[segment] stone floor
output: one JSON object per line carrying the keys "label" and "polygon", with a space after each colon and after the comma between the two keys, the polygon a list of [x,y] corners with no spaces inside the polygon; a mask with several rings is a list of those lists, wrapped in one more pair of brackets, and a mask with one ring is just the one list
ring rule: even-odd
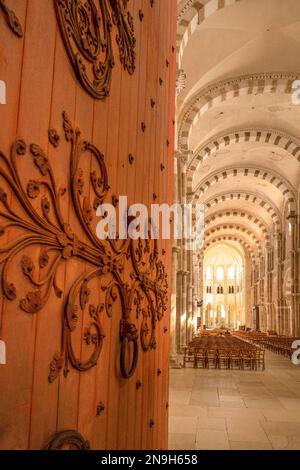
{"label": "stone floor", "polygon": [[295,366],[287,359],[266,351],[266,371],[262,372],[214,370],[197,370],[190,368],[170,371],[170,395],[169,448],[181,450],[269,450],[300,449],[300,366]]}

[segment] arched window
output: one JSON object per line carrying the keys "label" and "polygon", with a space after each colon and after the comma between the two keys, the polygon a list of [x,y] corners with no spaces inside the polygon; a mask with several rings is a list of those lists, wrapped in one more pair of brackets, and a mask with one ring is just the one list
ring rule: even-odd
{"label": "arched window", "polygon": [[206,274],[206,280],[211,281],[212,279],[212,269],[209,265],[209,267],[207,267]]}
{"label": "arched window", "polygon": [[228,280],[234,280],[235,278],[235,270],[234,266],[229,266],[227,272],[227,276]]}
{"label": "arched window", "polygon": [[224,279],[224,268],[220,266],[218,266],[217,269],[216,276],[218,281],[223,281]]}
{"label": "arched window", "polygon": [[221,306],[221,317],[222,319],[226,318],[225,308],[223,304]]}

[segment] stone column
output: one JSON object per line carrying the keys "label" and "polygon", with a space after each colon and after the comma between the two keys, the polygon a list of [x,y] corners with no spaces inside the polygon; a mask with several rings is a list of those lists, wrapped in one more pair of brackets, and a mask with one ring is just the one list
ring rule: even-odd
{"label": "stone column", "polygon": [[277,333],[282,334],[283,330],[285,311],[284,301],[283,294],[283,252],[282,233],[276,231],[275,236],[277,251],[276,255],[277,261],[276,265],[277,267],[277,302],[276,311],[277,309],[276,316],[276,329]]}
{"label": "stone column", "polygon": [[266,243],[266,261],[267,267],[266,265],[267,273],[267,279],[266,294],[267,292],[266,299],[266,313],[267,317],[266,322],[266,331],[268,331],[272,330],[272,317],[271,319],[272,313],[272,285],[271,256],[271,254],[272,256],[270,243]]}
{"label": "stone column", "polygon": [[[177,343],[176,345],[177,353],[181,353],[187,344],[187,333],[188,310],[187,301],[188,297],[187,292],[187,277],[189,273],[187,262],[187,257],[186,242],[184,238],[177,243],[180,247],[180,253],[179,266],[177,282],[177,304],[179,310],[177,314],[180,323],[179,330],[179,336],[177,333]],[[177,201],[183,206],[186,204],[187,190],[186,173],[189,153],[176,152],[177,167],[178,173],[178,179],[177,177],[178,186],[177,191],[178,197]]]}
{"label": "stone column", "polygon": [[259,269],[259,296],[260,318],[260,330],[262,331],[266,331],[266,318],[265,297],[265,257],[264,259],[265,254],[262,246],[262,250],[260,258]]}
{"label": "stone column", "polygon": [[187,302],[187,280],[188,272],[181,270],[179,274],[181,278],[180,295],[179,301],[180,309],[179,315],[180,321],[180,343],[176,345],[178,353],[182,353],[182,352],[187,345],[187,308],[186,310]]}
{"label": "stone column", "polygon": [[[181,333],[180,350],[182,351],[187,345],[187,320],[188,322],[187,301],[188,298],[187,293],[187,279],[188,275],[187,264],[187,260],[186,241],[183,237],[182,242],[182,260],[181,269],[182,279],[181,302]],[[183,208],[184,204],[186,204],[187,190],[186,172],[188,159],[187,155],[182,153],[180,159],[179,176],[180,174],[180,196],[181,194],[180,202]],[[184,223],[183,228],[185,229]]]}
{"label": "stone column", "polygon": [[297,334],[298,325],[299,305],[299,274],[298,251],[298,227],[297,223],[299,218],[292,212],[287,218],[289,222],[290,226],[291,246],[291,287],[292,303],[291,314],[290,329],[289,333],[293,335]]}
{"label": "stone column", "polygon": [[201,253],[197,255],[198,272],[197,291],[197,300],[201,306],[201,307],[196,306],[198,307],[197,308],[196,312],[197,318],[199,314],[201,317],[201,321],[202,325],[207,324],[205,308],[204,303],[204,299],[203,295],[204,289],[204,285],[203,260],[204,256],[202,250]]}
{"label": "stone column", "polygon": [[192,258],[192,320],[193,324],[192,328],[193,330],[192,337],[195,333],[195,331],[196,319],[198,315],[198,310],[197,303],[200,299],[199,294],[199,257],[193,253]]}
{"label": "stone column", "polygon": [[[275,257],[275,250],[272,248],[270,251],[270,291],[271,311],[271,330],[273,331],[277,331],[276,326],[276,319],[275,298],[275,294],[273,286],[274,282],[274,278],[276,274],[275,271],[275,261],[274,263]],[[274,245],[274,243],[272,239],[271,241],[273,245]]]}
{"label": "stone column", "polygon": [[177,295],[178,287],[177,283],[178,271],[178,256],[180,252],[180,248],[178,246],[174,245],[172,249],[172,279],[171,302],[171,308],[170,331],[170,364],[174,367],[178,365],[177,354],[177,349],[176,345],[179,340],[180,342],[180,319],[178,310],[177,305]]}
{"label": "stone column", "polygon": [[193,306],[193,259],[192,252],[188,250],[187,255],[188,274],[187,279],[187,343],[191,342],[192,336],[192,328]]}
{"label": "stone column", "polygon": [[[245,274],[243,286],[244,297],[245,301],[246,311],[246,327],[251,328],[252,326],[252,308],[254,304],[254,266],[251,257],[247,256],[246,259],[245,268],[244,272]],[[250,285],[251,287],[250,291],[247,290],[245,286]]]}
{"label": "stone column", "polygon": [[[181,240],[174,240],[174,245],[172,249],[172,287],[171,310],[171,334],[170,357],[170,366],[176,367],[178,363],[177,358],[177,353],[179,352],[180,338],[181,333],[180,328],[180,314],[181,306],[180,302],[181,284],[180,266],[181,266]],[[180,153],[176,151],[174,155],[174,203],[178,205],[180,198],[180,183],[179,179]]]}

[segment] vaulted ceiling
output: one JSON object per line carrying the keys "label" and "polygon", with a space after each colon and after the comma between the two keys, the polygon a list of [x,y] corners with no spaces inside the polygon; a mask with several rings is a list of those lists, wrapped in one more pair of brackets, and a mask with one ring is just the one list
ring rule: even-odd
{"label": "vaulted ceiling", "polygon": [[204,203],[206,210],[206,231],[207,243],[236,238],[235,242],[243,246],[248,245],[255,254],[260,245],[269,239],[270,233],[282,230],[282,222],[287,213],[296,210],[300,185],[300,106],[292,103],[293,82],[300,78],[300,5],[298,0],[178,0],[177,62],[178,70],[177,122],[177,146],[179,151],[188,155],[187,176],[187,197],[194,203]]}

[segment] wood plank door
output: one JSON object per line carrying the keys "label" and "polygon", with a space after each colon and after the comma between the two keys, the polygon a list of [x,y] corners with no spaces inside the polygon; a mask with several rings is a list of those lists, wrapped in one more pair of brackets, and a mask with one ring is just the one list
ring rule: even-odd
{"label": "wood plank door", "polygon": [[0,79],[6,90],[5,104],[0,104],[0,252],[1,286],[0,338],[6,344],[6,365],[0,365],[0,449],[78,448],[107,449],[158,449],[167,447],[168,395],[168,353],[170,253],[170,241],[138,240],[101,240],[97,235],[97,225],[102,218],[95,213],[100,204],[111,204],[119,215],[121,196],[127,196],[128,204],[172,203],[175,75],[176,0],[46,0],[0,0]]}

